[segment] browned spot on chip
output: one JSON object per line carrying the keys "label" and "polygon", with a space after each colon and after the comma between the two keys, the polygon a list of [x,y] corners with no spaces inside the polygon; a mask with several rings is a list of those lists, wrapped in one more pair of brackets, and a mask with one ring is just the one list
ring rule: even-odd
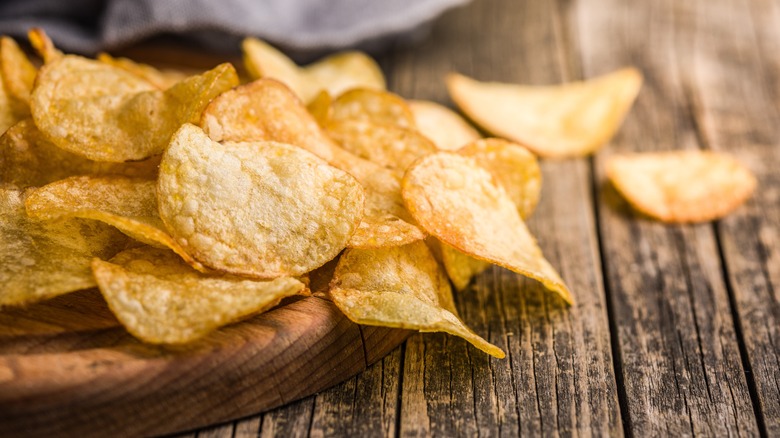
{"label": "browned spot on chip", "polygon": [[519,142],[541,156],[558,158],[587,155],[595,151],[612,137],[620,126],[638,93],[642,82],[641,72],[633,68],[626,68],[612,73],[585,81],[552,86],[533,86],[499,83],[483,83],[458,74],[452,74],[447,77],[447,87],[452,98],[465,114],[485,129],[495,135]]}
{"label": "browned spot on chip", "polygon": [[612,156],[607,164],[607,175],[619,192],[639,211],[666,222],[700,222],[714,220],[724,216],[735,209],[747,200],[753,192],[757,183],[755,178],[750,171],[729,156],[715,152],[695,151],[669,151],[638,153]]}
{"label": "browned spot on chip", "polygon": [[568,303],[572,303],[572,298],[562,279],[544,257],[519,214],[517,208],[505,191],[488,172],[480,167],[474,159],[449,152],[440,152],[423,158],[408,169],[402,184],[402,194],[407,207],[413,216],[425,230],[445,243],[473,257],[494,263],[541,282],[549,289],[557,293]]}
{"label": "browned spot on chip", "polygon": [[435,102],[419,100],[410,100],[408,104],[413,113],[416,125],[419,131],[434,142],[440,150],[456,150],[473,141],[478,140],[481,136],[478,131],[459,115],[448,108]]}
{"label": "browned spot on chip", "polygon": [[149,247],[143,247],[122,252],[108,262],[97,259],[92,262],[95,277],[102,293],[112,311],[131,334],[146,342],[158,344],[179,344],[193,341],[220,327],[274,306],[283,298],[298,293],[304,289],[304,284],[297,279],[284,277],[269,281],[258,281],[228,275],[210,276],[199,273],[183,262],[174,253],[167,250]]}
{"label": "browned spot on chip", "polygon": [[463,338],[479,349],[498,358],[506,356],[501,349],[491,344],[472,331],[458,318],[449,283],[430,251],[423,242],[416,242],[409,245],[369,250],[359,249],[348,249],[342,256],[336,269],[331,286],[330,294],[334,302],[350,320],[360,324],[409,329],[425,332],[444,332]]}

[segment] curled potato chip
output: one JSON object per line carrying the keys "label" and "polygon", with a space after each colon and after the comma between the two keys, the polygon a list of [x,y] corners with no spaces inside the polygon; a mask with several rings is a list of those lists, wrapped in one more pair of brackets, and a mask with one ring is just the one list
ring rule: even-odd
{"label": "curled potato chip", "polygon": [[11,183],[20,187],[41,186],[74,175],[121,175],[151,179],[156,178],[159,161],[159,157],[154,157],[143,161],[119,163],[97,162],[72,153],[58,147],[46,139],[36,127],[30,118],[19,122],[7,130],[0,138],[0,182]]}
{"label": "curled potato chip", "polygon": [[170,236],[158,214],[156,191],[156,181],[118,176],[98,177],[78,176],[61,180],[29,191],[25,201],[26,210],[30,217],[38,219],[53,219],[63,217],[75,217],[98,220],[113,226],[134,239],[153,246],[171,249],[194,268],[202,272],[208,271],[202,264],[195,260]]}
{"label": "curled potato chip", "polygon": [[111,310],[131,334],[145,342],[157,344],[179,344],[193,341],[220,327],[274,306],[283,298],[301,292],[305,285],[297,279],[284,277],[268,281],[251,280],[227,275],[217,276],[208,276],[195,271],[170,251],[151,247],[142,247],[121,252],[108,262],[96,259],[91,264],[99,287]]}
{"label": "curled potato chip", "polygon": [[638,153],[611,156],[607,164],[607,175],[614,186],[638,211],[663,221],[679,223],[708,221],[720,218],[737,208],[751,196],[757,184],[756,179],[750,171],[729,156],[720,153],[695,150]]}
{"label": "curled potato chip", "polygon": [[62,57],[63,53],[56,48],[51,40],[42,28],[33,28],[28,31],[28,38],[33,48],[44,61],[46,63],[52,62]]}
{"label": "curled potato chip", "polygon": [[530,86],[500,83],[483,83],[458,74],[450,74],[447,78],[447,87],[452,98],[465,114],[489,132],[520,143],[543,157],[566,157],[587,155],[593,152],[605,143],[614,135],[638,94],[642,81],[641,73],[635,68],[626,68],[606,75],[581,82],[575,82],[554,86]]}
{"label": "curled potato chip", "polygon": [[27,304],[82,289],[94,287],[95,282],[90,269],[90,263],[93,257],[111,257],[124,247],[127,239],[121,233],[102,223],[73,218],[53,221],[42,221],[29,218],[25,212],[23,194],[19,189],[6,185],[0,185],[0,285],[0,307]]}
{"label": "curled potato chip", "polygon": [[224,93],[213,100],[204,111],[201,121],[204,130],[214,141],[251,141],[270,140],[299,146],[327,161],[332,165],[353,175],[366,189],[365,212],[360,226],[349,242],[350,247],[377,247],[406,244],[424,238],[422,231],[414,225],[411,217],[404,207],[400,192],[400,181],[391,171],[346,151],[331,140],[293,93],[282,83],[272,79],[260,79]]}
{"label": "curled potato chip", "polygon": [[187,78],[163,92],[144,79],[123,69],[104,63],[72,55],[65,55],[41,67],[31,99],[32,114],[36,125],[48,139],[63,149],[96,161],[118,162],[143,159],[162,152],[174,132],[182,123],[198,121],[202,111],[212,98],[238,84],[237,74],[231,64],[223,64],[203,74]]}
{"label": "curled potato chip", "polygon": [[415,130],[400,127],[395,125],[379,123],[368,120],[352,119],[333,121],[327,125],[328,134],[347,151],[387,168],[398,172],[402,175],[404,170],[417,159],[423,156],[437,151],[436,145]]}
{"label": "curled potato chip", "polygon": [[301,148],[277,142],[214,142],[197,126],[186,124],[177,132],[162,159],[158,184],[158,203],[161,217],[175,239],[189,254],[207,266],[221,271],[263,278],[304,274],[333,258],[343,249],[360,222],[364,206],[364,189],[351,175],[330,165]]}
{"label": "curled potato chip", "polygon": [[351,320],[359,324],[410,329],[426,332],[444,332],[463,338],[479,349],[500,359],[506,356],[501,349],[491,344],[472,331],[458,318],[449,283],[430,251],[422,241],[403,246],[367,250],[363,249],[348,249],[342,256],[337,266],[329,293],[337,307]]}
{"label": "curled potato chip", "polygon": [[127,58],[115,58],[106,53],[99,53],[97,59],[101,62],[123,69],[144,79],[163,91],[188,77],[184,73],[173,70],[160,70],[147,64],[139,63]]}
{"label": "curled potato chip", "polygon": [[417,129],[424,135],[433,141],[440,150],[456,150],[471,142],[481,138],[480,133],[458,114],[446,107],[435,102],[419,100],[410,100],[408,104],[413,114]]}
{"label": "curled potato chip", "polygon": [[399,96],[383,90],[356,88],[345,92],[337,97],[332,103],[329,115],[331,120],[368,120],[380,123],[391,124],[406,128],[415,128],[414,116],[407,102]]}
{"label": "curled potato chip", "polygon": [[22,119],[30,116],[30,95],[37,72],[37,70],[17,44],[12,38],[4,36],[0,40],[0,74],[5,91],[9,96],[13,111],[17,119]]}
{"label": "curled potato chip", "polygon": [[304,102],[308,103],[324,90],[335,96],[351,88],[364,88],[385,89],[385,80],[381,70],[374,60],[363,53],[354,51],[339,53],[328,57],[302,68],[298,67],[290,58],[263,41],[253,38],[246,38],[242,44],[245,67],[253,79],[272,78],[284,83]]}
{"label": "curled potato chip", "polygon": [[571,305],[572,298],[562,279],[544,257],[520,216],[516,207],[502,186],[498,185],[487,171],[481,168],[474,159],[449,152],[441,152],[423,157],[408,169],[402,183],[402,194],[407,207],[413,216],[425,230],[445,243],[473,257],[493,263],[539,281]]}
{"label": "curled potato chip", "polygon": [[509,196],[515,204],[521,217],[529,218],[539,201],[541,189],[541,171],[536,157],[525,148],[519,145],[502,139],[488,138],[470,143],[457,151],[461,155],[473,158],[480,166],[489,171],[499,184],[503,186]]}

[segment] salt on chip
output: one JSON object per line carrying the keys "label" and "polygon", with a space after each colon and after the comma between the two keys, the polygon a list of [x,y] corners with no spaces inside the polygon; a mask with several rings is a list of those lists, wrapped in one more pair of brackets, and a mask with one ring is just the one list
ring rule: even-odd
{"label": "salt on chip", "polygon": [[101,62],[72,55],[65,55],[41,67],[31,98],[32,115],[36,125],[48,139],[63,149],[96,161],[120,162],[143,159],[162,152],[174,132],[185,122],[197,122],[205,106],[218,94],[238,84],[237,74],[231,64],[223,64],[202,74],[188,78],[163,91],[144,79],[126,70]]}
{"label": "salt on chip", "polygon": [[114,163],[93,161],[60,148],[49,141],[35,126],[31,119],[26,119],[9,128],[0,138],[0,182],[9,183],[22,187],[41,186],[73,175],[121,175],[151,179],[156,178],[159,161],[159,156],[136,162]]}
{"label": "salt on chip", "polygon": [[460,109],[480,126],[495,135],[515,141],[527,147],[540,156],[556,158],[582,156],[592,153],[612,138],[635,100],[642,83],[642,74],[636,68],[626,68],[612,73],[585,81],[552,86],[532,86],[491,82],[480,82],[459,74],[450,74],[446,80],[449,93]]}
{"label": "salt on chip", "polygon": [[330,120],[365,120],[396,125],[402,127],[415,128],[415,119],[409,106],[405,100],[396,94],[381,90],[356,88],[337,96],[332,103],[329,114]]}
{"label": "salt on chip", "polygon": [[175,239],[188,253],[208,267],[221,271],[261,278],[304,274],[332,259],[344,248],[360,222],[364,207],[363,187],[351,175],[328,164],[314,155],[296,146],[271,141],[218,143],[212,140],[197,126],[185,124],[174,136],[162,160],[158,182],[158,197],[160,216]]}
{"label": "salt on chip", "polygon": [[361,324],[417,330],[421,332],[445,332],[462,338],[481,350],[497,358],[506,357],[502,350],[486,341],[467,327],[458,317],[449,283],[430,251],[422,241],[403,246],[374,249],[348,249],[339,260],[330,289],[330,295],[337,307],[352,321]]}
{"label": "salt on chip", "polygon": [[385,80],[381,70],[374,60],[363,53],[354,51],[339,53],[328,57],[302,68],[284,54],[263,41],[253,38],[246,38],[242,44],[245,66],[252,79],[273,78],[286,84],[305,103],[311,102],[323,89],[332,95],[337,95],[351,88],[363,88],[386,89]]}
{"label": "salt on chip", "polygon": [[37,72],[36,68],[30,61],[15,41],[15,40],[9,37],[3,36],[0,40],[0,75],[2,78],[2,85],[9,96],[13,111],[18,119],[26,118],[30,116],[30,95]]}
{"label": "salt on chip", "polygon": [[757,184],[756,178],[749,170],[728,155],[710,151],[689,150],[683,151],[650,152],[615,155],[607,161],[607,175],[614,186],[629,202],[632,206],[641,212],[665,222],[682,223],[701,222],[719,219],[743,204],[752,194]]}
{"label": "salt on chip", "polygon": [[438,150],[433,142],[415,130],[401,127],[392,124],[380,123],[369,120],[348,119],[346,120],[337,120],[327,124],[327,131],[331,138],[341,145],[347,151],[387,168],[398,172],[402,175],[404,170],[418,158]]}
{"label": "salt on chip", "polygon": [[402,194],[407,207],[419,224],[429,233],[449,245],[473,257],[493,263],[539,281],[569,304],[573,302],[570,292],[555,270],[544,257],[504,188],[497,183],[487,170],[482,169],[474,159],[449,152],[441,152],[423,157],[407,170],[402,183]]}
{"label": "salt on chip", "polygon": [[96,285],[90,269],[91,260],[95,257],[109,258],[122,249],[127,241],[126,237],[113,228],[98,222],[74,218],[54,221],[42,221],[29,218],[25,211],[23,191],[8,185],[0,185],[0,285],[0,306],[24,305]]}
{"label": "salt on chip", "polygon": [[139,63],[127,58],[115,58],[106,53],[99,53],[97,59],[101,62],[123,69],[136,75],[146,80],[162,90],[167,89],[188,77],[182,72],[174,70],[161,70],[147,64]]}
{"label": "salt on chip", "polygon": [[108,262],[96,259],[91,264],[99,287],[111,310],[131,334],[145,342],[156,344],[180,344],[193,341],[220,327],[275,306],[282,298],[299,293],[304,289],[304,283],[288,276],[268,281],[259,281],[227,275],[217,276],[208,276],[194,270],[170,251],[151,247],[142,247],[121,252]]}
{"label": "salt on chip", "polygon": [[201,272],[207,272],[206,268],[192,257],[170,236],[158,214],[156,191],[156,181],[152,180],[117,176],[96,177],[92,176],[77,176],[58,181],[39,188],[30,190],[27,194],[25,204],[28,215],[32,218],[49,220],[64,217],[76,217],[101,221],[117,228],[128,236],[149,245],[171,249],[190,265]]}
{"label": "salt on chip", "polygon": [[296,96],[282,83],[272,79],[260,79],[224,93],[212,101],[203,112],[201,126],[211,139],[217,141],[253,141],[268,140],[296,145],[318,156],[333,165],[353,175],[366,189],[365,213],[359,228],[349,241],[349,247],[377,247],[406,244],[424,238],[422,231],[414,225],[411,217],[404,207],[400,192],[400,180],[393,172],[344,150],[329,138]]}
{"label": "salt on chip", "polygon": [[413,114],[417,129],[424,135],[433,141],[440,150],[456,150],[471,142],[481,138],[480,133],[459,115],[447,107],[431,101],[417,100],[409,100],[408,104]]}

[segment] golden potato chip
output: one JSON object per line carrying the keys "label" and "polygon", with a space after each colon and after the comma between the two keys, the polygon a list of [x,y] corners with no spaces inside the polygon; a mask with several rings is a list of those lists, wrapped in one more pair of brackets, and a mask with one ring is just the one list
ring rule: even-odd
{"label": "golden potato chip", "polygon": [[151,83],[159,89],[164,90],[187,78],[187,75],[182,72],[174,70],[160,70],[147,64],[139,63],[127,58],[115,58],[105,53],[99,53],[97,59],[101,62],[123,69],[140,77]]}
{"label": "golden potato chip", "polygon": [[353,88],[362,88],[385,89],[385,80],[381,70],[374,60],[363,53],[354,51],[339,53],[325,58],[317,62],[301,68],[285,55],[268,44],[255,38],[247,38],[243,42],[244,63],[249,74],[253,79],[272,78],[284,83],[304,102],[309,103],[323,90],[334,96]]}
{"label": "golden potato chip", "polygon": [[498,185],[487,171],[481,168],[474,159],[449,152],[440,152],[423,157],[408,169],[402,183],[402,194],[407,207],[413,216],[425,230],[445,243],[473,257],[499,265],[541,282],[549,289],[557,293],[568,303],[572,303],[572,298],[567,288],[555,270],[544,257],[519,214],[517,208],[502,186]]}
{"label": "golden potato chip", "polygon": [[28,39],[33,48],[44,61],[46,63],[52,62],[62,57],[63,53],[56,48],[51,40],[45,32],[40,28],[33,28],[28,31]]}
{"label": "golden potato chip", "polygon": [[301,148],[277,142],[214,142],[197,126],[185,124],[174,136],[162,159],[158,184],[159,214],[176,241],[190,254],[205,265],[221,271],[263,278],[303,274],[322,265],[340,252],[357,228],[363,214],[364,204],[363,188],[352,176],[330,165]]}
{"label": "golden potato chip", "polygon": [[0,185],[0,275],[0,307],[27,304],[70,292],[96,286],[90,268],[90,261],[95,257],[109,258],[122,249],[127,241],[126,237],[113,228],[102,223],[75,218],[55,221],[41,221],[28,218],[25,212],[23,195],[20,190],[9,185]]}
{"label": "golden potato chip", "polygon": [[488,171],[505,190],[517,207],[520,216],[524,219],[530,217],[539,200],[541,189],[541,171],[536,156],[520,145],[502,139],[492,138],[486,138],[471,143],[456,151],[461,155],[474,158],[479,165]]}
{"label": "golden potato chip", "polygon": [[756,179],[750,171],[729,156],[716,152],[689,150],[683,151],[651,152],[616,155],[611,157],[607,164],[607,175],[614,186],[629,202],[632,206],[641,212],[665,222],[681,223],[710,221],[721,218],[738,207],[750,197],[757,184]]}
{"label": "golden potato chip", "polygon": [[380,123],[391,124],[406,128],[415,128],[415,120],[411,110],[405,100],[399,96],[386,91],[372,89],[356,88],[348,91],[340,95],[332,102],[330,112],[330,120],[368,120]]}
{"label": "golden potato chip", "polygon": [[159,161],[159,156],[142,161],[119,163],[97,162],[61,149],[46,139],[35,126],[31,118],[20,122],[8,129],[0,138],[0,182],[11,183],[20,187],[41,186],[74,175],[107,175],[112,174],[151,179],[156,178]]}
{"label": "golden potato chip", "polygon": [[96,259],[91,264],[99,287],[111,310],[131,334],[145,342],[157,344],[179,344],[193,341],[220,327],[275,306],[282,298],[296,294],[304,289],[304,284],[296,279],[288,277],[277,278],[271,281],[258,281],[226,275],[208,276],[195,271],[170,251],[151,247],[141,247],[122,252],[108,262]]}
{"label": "golden potato chip", "polygon": [[169,234],[159,216],[156,195],[156,181],[116,176],[101,177],[77,176],[58,181],[37,189],[30,190],[27,194],[25,204],[28,216],[37,219],[53,219],[63,217],[77,217],[102,221],[117,228],[127,235],[139,241],[153,246],[171,249],[178,254],[189,264],[201,272],[207,271],[203,265],[192,258]]}
{"label": "golden potato chip", "polygon": [[375,249],[348,249],[342,256],[337,266],[329,293],[337,307],[351,320],[359,324],[410,329],[425,332],[445,332],[462,338],[481,350],[500,359],[506,356],[501,349],[491,344],[472,331],[458,318],[449,283],[430,251],[422,241],[403,246]]}
{"label": "golden potato chip", "polygon": [[424,238],[424,234],[415,226],[401,199],[399,179],[389,170],[346,151],[330,139],[293,93],[284,84],[272,79],[260,79],[224,93],[212,101],[204,111],[201,121],[204,130],[214,141],[275,141],[299,146],[327,161],[332,165],[353,175],[366,189],[365,212],[360,226],[349,242],[350,247],[377,247],[406,244]]}
{"label": "golden potato chip", "polygon": [[314,97],[312,101],[307,104],[306,108],[320,126],[325,126],[330,118],[331,105],[333,98],[327,91],[322,91]]}
{"label": "golden potato chip", "polygon": [[443,242],[441,244],[441,252],[442,264],[448,276],[457,290],[461,291],[467,288],[473,277],[482,273],[490,267],[491,263],[472,257],[465,253]]}
{"label": "golden potato chip", "polygon": [[458,114],[446,107],[435,102],[419,100],[409,100],[408,104],[413,114],[416,126],[419,131],[434,142],[440,150],[456,150],[471,142],[481,138],[480,133]]}
{"label": "golden potato chip", "polygon": [[0,132],[4,132],[20,120],[13,110],[13,106],[12,101],[4,86],[0,85]]}
{"label": "golden potato chip", "polygon": [[450,74],[447,78],[447,87],[452,98],[465,114],[485,129],[495,135],[519,142],[541,156],[557,158],[588,155],[610,140],[620,126],[638,93],[642,82],[641,72],[633,68],[626,68],[606,75],[581,82],[575,82],[554,86],[530,86],[500,83],[483,83],[458,74]]}
{"label": "golden potato chip", "polygon": [[415,130],[404,128],[394,125],[375,122],[368,120],[348,119],[346,120],[337,120],[327,124],[327,131],[331,138],[341,145],[346,150],[358,156],[395,171],[402,175],[404,170],[413,162],[420,157],[437,151],[436,146],[427,138]]}
{"label": "golden potato chip", "polygon": [[118,162],[143,159],[162,152],[174,132],[185,122],[197,122],[203,110],[213,97],[238,84],[237,74],[231,64],[223,64],[201,75],[191,77],[162,92],[153,85],[132,73],[105,63],[71,55],[66,55],[42,66],[32,93],[31,108],[35,124],[48,139],[61,148],[96,161]]}
{"label": "golden potato chip", "polygon": [[30,95],[37,72],[37,70],[17,44],[13,39],[5,36],[0,39],[0,74],[5,91],[8,95],[14,113],[17,119],[21,120],[30,116]]}

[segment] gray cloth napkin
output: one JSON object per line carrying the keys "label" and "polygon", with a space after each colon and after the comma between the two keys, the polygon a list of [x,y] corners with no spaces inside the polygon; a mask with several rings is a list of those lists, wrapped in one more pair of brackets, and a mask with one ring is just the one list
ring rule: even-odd
{"label": "gray cloth napkin", "polygon": [[0,0],[0,33],[24,39],[30,27],[42,27],[52,38],[57,45],[66,51],[89,54],[104,50],[109,51],[158,35],[177,35],[193,39],[213,50],[233,52],[238,51],[240,40],[246,36],[256,36],[300,55],[320,53],[336,49],[357,48],[374,51],[395,42],[413,39],[424,34],[430,22],[447,9],[464,4],[470,0],[144,0]]}

